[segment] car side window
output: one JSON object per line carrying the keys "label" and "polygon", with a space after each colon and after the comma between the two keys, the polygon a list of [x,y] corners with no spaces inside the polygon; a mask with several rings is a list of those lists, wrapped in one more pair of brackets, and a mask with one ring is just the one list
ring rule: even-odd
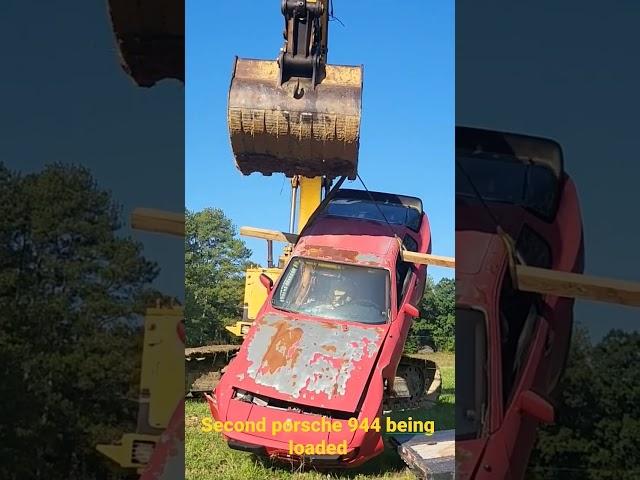
{"label": "car side window", "polygon": [[547,241],[540,235],[527,225],[524,225],[518,237],[516,245],[516,249],[525,261],[527,265],[543,268],[551,268],[552,264],[552,260],[551,249]]}
{"label": "car side window", "polygon": [[418,244],[414,238],[410,235],[405,235],[403,239],[403,244],[406,249],[415,252],[419,251],[418,250]]}
{"label": "car side window", "polygon": [[480,311],[457,306],[455,311],[456,319],[455,326],[456,346],[462,354],[456,356],[455,364],[458,393],[455,404],[456,430],[456,440],[467,440],[480,437],[484,431],[488,400],[488,368],[486,319],[484,313]]}
{"label": "car side window", "polygon": [[525,366],[538,318],[538,313],[535,301],[535,295],[513,289],[511,278],[508,273],[504,278],[500,298],[499,319],[501,346],[502,381],[503,401],[505,408],[513,400],[513,393]]}
{"label": "car side window", "polygon": [[397,307],[400,308],[406,292],[407,287],[409,283],[410,277],[412,272],[409,263],[403,261],[401,256],[398,255],[396,266],[396,279]]}
{"label": "car side window", "polygon": [[[403,261],[399,254],[396,265],[396,280],[397,302],[397,307],[400,308],[410,284],[411,276],[413,272],[409,263]],[[407,250],[417,252],[418,250],[418,244],[414,238],[408,234],[404,236],[402,241],[404,246]]]}

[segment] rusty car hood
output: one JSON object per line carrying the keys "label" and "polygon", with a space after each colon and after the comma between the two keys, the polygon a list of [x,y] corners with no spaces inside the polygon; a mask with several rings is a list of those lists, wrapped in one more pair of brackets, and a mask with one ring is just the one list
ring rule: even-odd
{"label": "rusty car hood", "polygon": [[313,319],[301,319],[278,314],[270,313],[255,321],[237,356],[230,365],[225,375],[235,387],[260,395],[297,404],[355,413],[377,359],[379,350],[387,331],[388,325],[369,325]]}

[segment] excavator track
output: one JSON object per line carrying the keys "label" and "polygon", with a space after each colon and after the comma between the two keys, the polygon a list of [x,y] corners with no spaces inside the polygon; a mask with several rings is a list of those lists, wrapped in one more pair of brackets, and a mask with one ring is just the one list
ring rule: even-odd
{"label": "excavator track", "polygon": [[402,357],[397,369],[392,392],[387,393],[383,400],[383,411],[401,411],[432,407],[437,401],[441,393],[442,383],[440,371],[435,362],[419,355],[404,354]]}
{"label": "excavator track", "polygon": [[226,367],[231,359],[240,349],[240,345],[211,345],[185,349],[185,379],[186,383],[185,390],[185,395],[201,396],[205,393],[209,393],[215,389]]}

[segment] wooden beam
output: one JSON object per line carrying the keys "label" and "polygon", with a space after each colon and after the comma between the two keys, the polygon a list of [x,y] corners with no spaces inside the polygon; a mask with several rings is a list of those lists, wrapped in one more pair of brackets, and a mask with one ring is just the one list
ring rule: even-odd
{"label": "wooden beam", "polygon": [[240,228],[240,234],[244,236],[288,243],[292,244],[297,243],[298,235],[274,230],[264,229],[253,227],[244,226]]}
{"label": "wooden beam", "polygon": [[407,250],[402,250],[402,257],[403,261],[413,263],[424,265],[430,265],[449,268],[455,268],[455,258],[415,252]]}
{"label": "wooden beam", "polygon": [[402,459],[418,477],[427,480],[453,480],[455,469],[455,430],[436,431],[433,435],[417,434],[394,434],[389,437],[391,444],[396,446],[399,455]]}
{"label": "wooden beam", "polygon": [[131,215],[131,225],[134,229],[160,233],[164,233],[182,237],[185,235],[185,221],[184,214],[164,211],[160,210],[144,208],[135,208]]}
{"label": "wooden beam", "polygon": [[516,268],[518,288],[523,291],[533,292],[548,295],[581,299],[632,306],[640,306],[640,283],[566,272],[527,266],[517,265]]}

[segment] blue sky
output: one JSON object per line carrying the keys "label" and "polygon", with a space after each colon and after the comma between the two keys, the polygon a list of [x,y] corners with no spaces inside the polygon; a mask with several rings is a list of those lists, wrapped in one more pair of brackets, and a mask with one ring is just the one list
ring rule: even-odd
{"label": "blue sky", "polygon": [[[585,240],[585,273],[606,277],[638,281],[637,246],[640,242],[640,226],[637,215],[630,214],[638,203],[637,196],[640,167],[635,154],[640,148],[638,126],[640,67],[637,61],[630,61],[630,52],[637,50],[639,35],[637,27],[638,2],[627,2],[619,8],[603,9],[603,3],[596,0],[571,0],[564,2],[543,0],[539,2],[510,2],[507,9],[499,3],[484,4],[468,1],[458,12],[456,119],[458,124],[518,132],[553,138],[563,146],[566,170],[576,184],[580,200]],[[595,341],[612,329],[637,330],[640,325],[637,309],[613,304],[576,301],[575,320],[586,325]]]}
{"label": "blue sky", "polygon": [[[100,188],[111,192],[114,200],[122,207],[123,235],[130,235],[144,244],[144,256],[159,263],[161,271],[153,287],[182,299],[184,288],[184,244],[181,238],[131,230],[127,225],[131,211],[138,206],[181,212],[184,207],[183,157],[184,87],[179,81],[166,80],[149,89],[136,86],[119,65],[117,48],[105,2],[77,0],[62,3],[31,0],[5,0],[0,5],[0,29],[9,41],[0,42],[3,63],[0,89],[11,94],[3,96],[0,147],[0,159],[8,168],[24,173],[40,171],[47,163],[58,162],[82,165],[90,169]],[[17,18],[29,18],[28,22],[17,22]]]}
{"label": "blue sky", "polygon": [[[433,253],[454,256],[454,12],[453,1],[404,1],[401,10],[393,10],[389,2],[376,9],[358,1],[334,0],[334,13],[345,25],[331,21],[329,36],[329,64],[364,64],[363,107],[359,171],[368,189],[419,196],[422,200],[432,228]],[[186,168],[186,206],[193,211],[218,206],[238,226],[246,225],[286,230],[288,226],[290,185],[283,175],[268,177],[257,174],[243,176],[236,170],[229,142],[226,121],[226,101],[234,55],[249,58],[275,59],[282,44],[283,21],[278,1],[251,2],[251,10],[234,1],[192,0],[186,3],[187,36],[185,122]],[[266,248],[263,241],[247,239],[247,243],[254,253],[253,259],[263,265],[266,261]],[[453,271],[433,268],[430,272],[434,278],[453,277]],[[346,182],[344,187],[363,188],[358,182]]]}

